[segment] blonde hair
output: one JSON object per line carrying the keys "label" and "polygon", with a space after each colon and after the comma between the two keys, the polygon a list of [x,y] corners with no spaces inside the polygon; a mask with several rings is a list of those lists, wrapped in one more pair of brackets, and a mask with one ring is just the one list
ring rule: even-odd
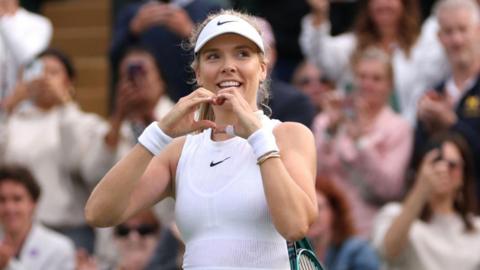
{"label": "blonde hair", "polygon": [[[210,21],[218,16],[223,15],[230,15],[238,17],[244,20],[253,26],[260,34],[262,37],[262,33],[256,21],[257,21],[255,17],[248,14],[232,10],[220,10],[219,12],[213,13],[209,15],[206,19],[195,27],[189,40],[188,44],[186,44],[186,49],[191,51],[194,47],[200,34],[204,28]],[[268,78],[265,80],[260,82],[258,91],[257,96],[257,105],[264,110],[266,114],[271,115],[271,110],[267,105],[269,97],[269,87],[270,81]],[[214,120],[214,116],[213,111],[210,104],[202,104],[198,116],[199,120]],[[194,72],[198,68],[199,60],[196,53],[190,66]],[[259,51],[259,58],[262,63],[267,64],[268,60],[266,58],[265,54]],[[194,78],[191,84],[198,84]],[[270,48],[266,48],[267,50]]]}
{"label": "blonde hair", "polygon": [[370,60],[377,61],[383,64],[384,67],[387,72],[387,75],[390,82],[391,87],[393,88],[394,75],[393,66],[392,68],[391,57],[387,53],[380,49],[376,47],[367,47],[367,48],[358,52],[352,56],[351,62],[352,70],[355,70],[356,66],[362,61],[366,60]]}

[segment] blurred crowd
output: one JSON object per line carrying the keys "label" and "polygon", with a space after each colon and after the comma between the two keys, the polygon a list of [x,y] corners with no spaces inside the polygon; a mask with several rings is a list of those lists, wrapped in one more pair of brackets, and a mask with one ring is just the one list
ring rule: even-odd
{"label": "blurred crowd", "polygon": [[174,220],[174,200],[166,200],[112,228],[94,229],[86,223],[83,212],[86,199],[101,177],[135,145],[144,128],[167,113],[179,99],[197,87],[191,70],[192,52],[185,47],[193,27],[210,13],[223,8],[244,9],[255,16],[267,49],[270,94],[269,103],[272,118],[303,123],[315,136],[317,155],[317,195],[319,216],[307,235],[321,260],[330,270],[353,269],[449,269],[480,270],[480,76],[480,1],[472,0],[284,0],[240,1],[230,0],[112,1],[118,12],[114,14],[109,55],[111,71],[109,98],[105,105],[112,108],[107,118],[82,110],[75,98],[76,67],[63,49],[49,47],[55,29],[34,0],[35,10],[27,10],[29,1],[0,0],[0,269],[181,269],[183,245]]}

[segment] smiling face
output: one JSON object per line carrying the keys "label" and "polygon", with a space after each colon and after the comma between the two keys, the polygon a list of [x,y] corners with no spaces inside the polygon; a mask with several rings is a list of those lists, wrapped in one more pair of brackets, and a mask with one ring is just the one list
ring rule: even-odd
{"label": "smiling face", "polygon": [[438,13],[438,19],[440,27],[439,34],[439,38],[453,67],[463,66],[467,65],[475,59],[478,41],[479,28],[477,22],[474,18],[472,12],[464,8],[453,8],[455,9],[443,10]]}
{"label": "smiling face", "polygon": [[0,183],[0,222],[6,233],[16,234],[23,231],[31,225],[35,207],[35,203],[28,191],[26,187],[22,184],[12,180],[5,180]]}
{"label": "smiling face", "polygon": [[241,93],[252,108],[256,109],[257,93],[261,81],[265,80],[267,73],[267,66],[261,55],[257,46],[253,42],[248,39],[236,34],[224,34],[210,40],[198,53],[198,64],[195,69],[196,77],[198,84],[214,93],[226,88],[233,88]]}

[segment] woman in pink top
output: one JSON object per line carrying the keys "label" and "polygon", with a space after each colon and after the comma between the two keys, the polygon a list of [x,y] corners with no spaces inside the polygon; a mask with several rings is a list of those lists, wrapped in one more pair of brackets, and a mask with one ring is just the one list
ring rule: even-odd
{"label": "woman in pink top", "polygon": [[353,213],[357,228],[364,235],[369,233],[372,219],[378,208],[386,202],[399,197],[403,191],[404,173],[409,159],[412,142],[412,131],[407,121],[393,111],[388,104],[388,100],[391,93],[393,73],[389,57],[379,49],[369,48],[359,54],[352,62],[356,85],[356,90],[344,97],[340,97],[335,93],[330,93],[325,96],[324,111],[316,117],[312,126],[315,135],[318,157],[318,174],[334,181],[347,192],[350,202],[354,206]]}

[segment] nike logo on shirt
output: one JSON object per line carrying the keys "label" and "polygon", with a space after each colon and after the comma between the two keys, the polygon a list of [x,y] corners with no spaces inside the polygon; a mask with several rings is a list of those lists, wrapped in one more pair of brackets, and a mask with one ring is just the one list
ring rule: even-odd
{"label": "nike logo on shirt", "polygon": [[231,157],[228,157],[222,160],[217,162],[215,162],[211,161],[210,166],[211,167],[213,167],[221,163],[230,158]]}
{"label": "nike logo on shirt", "polygon": [[236,22],[233,20],[229,20],[231,21],[219,21],[217,22],[217,26],[218,26],[231,22]]}

